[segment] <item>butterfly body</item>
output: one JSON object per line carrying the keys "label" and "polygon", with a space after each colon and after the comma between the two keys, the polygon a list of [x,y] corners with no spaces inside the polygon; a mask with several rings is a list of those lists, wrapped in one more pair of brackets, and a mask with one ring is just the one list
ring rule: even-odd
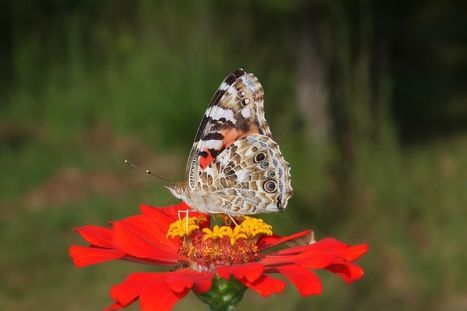
{"label": "butterfly body", "polygon": [[272,139],[269,127],[264,116],[263,98],[264,94],[260,83],[254,75],[239,69],[230,74],[222,83],[212,99],[199,128],[189,157],[184,181],[168,188],[174,196],[184,201],[195,210],[207,213],[223,213],[236,216],[269,212],[279,212],[286,208],[287,202],[292,194],[290,166],[284,159],[276,142]]}

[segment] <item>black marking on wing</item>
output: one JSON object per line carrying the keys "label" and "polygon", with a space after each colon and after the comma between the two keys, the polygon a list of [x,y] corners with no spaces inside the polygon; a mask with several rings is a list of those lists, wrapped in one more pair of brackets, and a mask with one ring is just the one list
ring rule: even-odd
{"label": "black marking on wing", "polygon": [[226,128],[232,128],[235,126],[233,122],[224,118],[221,118],[212,124],[210,130],[215,131],[219,131]]}
{"label": "black marking on wing", "polygon": [[203,136],[201,139],[205,141],[208,140],[223,140],[224,136],[221,133],[217,132],[210,132]]}
{"label": "black marking on wing", "polygon": [[283,209],[282,198],[282,194],[280,194],[277,198],[277,205],[278,209],[282,210]]}
{"label": "black marking on wing", "polygon": [[213,158],[216,158],[225,148],[223,147],[219,150],[217,150],[213,148],[208,149],[208,150]]}
{"label": "black marking on wing", "polygon": [[[234,71],[227,76],[222,82],[227,84],[227,90],[237,79],[245,74],[245,71],[241,68],[239,68]],[[211,100],[209,107],[211,107],[217,104],[224,94],[225,94],[226,90],[222,90],[218,89]]]}
{"label": "black marking on wing", "polygon": [[231,85],[235,82],[236,78],[234,74],[232,74],[228,76],[225,81],[228,84],[226,85]]}

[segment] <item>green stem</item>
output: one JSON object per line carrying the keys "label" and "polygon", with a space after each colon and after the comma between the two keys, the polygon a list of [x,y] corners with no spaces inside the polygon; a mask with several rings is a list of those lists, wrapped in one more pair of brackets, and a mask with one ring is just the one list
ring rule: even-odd
{"label": "green stem", "polygon": [[209,307],[209,311],[231,311],[235,310],[236,306],[231,305],[227,305],[222,308],[219,308],[211,306]]}
{"label": "green stem", "polygon": [[246,289],[241,283],[234,279],[227,281],[217,276],[213,279],[211,288],[208,292],[204,293],[196,293],[197,297],[210,306],[210,311],[230,311],[235,310],[236,306],[241,300]]}

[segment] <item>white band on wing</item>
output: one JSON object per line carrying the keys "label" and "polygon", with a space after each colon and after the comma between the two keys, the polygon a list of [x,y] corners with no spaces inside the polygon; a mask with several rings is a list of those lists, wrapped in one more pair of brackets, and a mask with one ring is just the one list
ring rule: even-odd
{"label": "white band on wing", "polygon": [[230,109],[225,109],[221,107],[217,106],[213,106],[210,110],[208,116],[212,118],[214,120],[219,120],[222,118],[226,119],[226,120],[231,122],[234,124],[236,123],[236,119],[234,117],[234,112]]}

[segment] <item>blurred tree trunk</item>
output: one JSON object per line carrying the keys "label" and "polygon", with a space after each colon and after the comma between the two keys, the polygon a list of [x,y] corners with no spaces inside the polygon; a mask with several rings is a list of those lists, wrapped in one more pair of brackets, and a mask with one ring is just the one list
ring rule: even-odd
{"label": "blurred tree trunk", "polygon": [[386,64],[385,53],[380,53],[379,57],[376,56],[375,41],[376,35],[372,3],[367,0],[359,0],[355,1],[327,1],[326,6],[331,28],[332,44],[330,68],[330,109],[333,122],[333,131],[338,157],[334,166],[334,172],[341,197],[338,201],[345,202],[346,210],[366,205],[362,177],[362,168],[365,163],[363,154],[374,141],[384,122],[379,122],[386,117],[380,115],[386,113],[386,109],[382,108],[379,103],[387,103],[386,98],[387,93],[382,87],[383,77],[387,78],[385,71],[381,71],[379,67]]}
{"label": "blurred tree trunk", "polygon": [[296,68],[297,78],[296,89],[298,106],[302,116],[306,123],[305,131],[309,138],[317,145],[324,146],[328,144],[329,128],[329,115],[327,107],[327,87],[325,84],[325,77],[323,60],[320,56],[317,47],[318,43],[312,30],[312,25],[308,17],[303,24],[297,46],[297,57]]}

